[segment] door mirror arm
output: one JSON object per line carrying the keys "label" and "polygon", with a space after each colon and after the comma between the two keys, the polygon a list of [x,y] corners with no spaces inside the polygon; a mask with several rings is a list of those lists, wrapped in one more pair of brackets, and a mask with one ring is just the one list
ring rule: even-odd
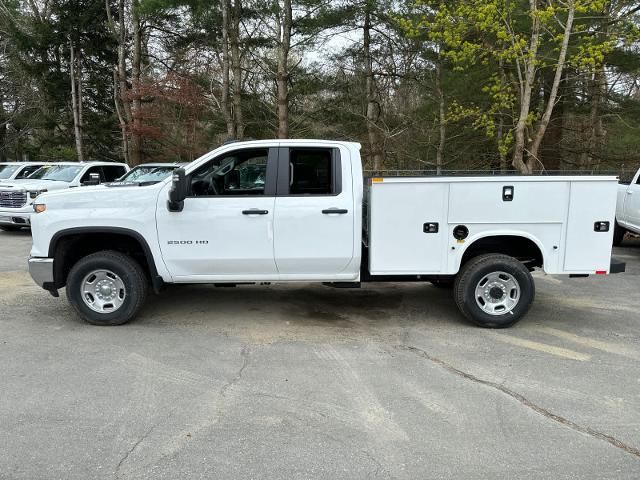
{"label": "door mirror arm", "polygon": [[187,185],[186,174],[184,168],[179,168],[174,170],[172,178],[172,186],[169,192],[167,206],[168,210],[172,212],[182,212],[184,205],[184,201],[187,196]]}

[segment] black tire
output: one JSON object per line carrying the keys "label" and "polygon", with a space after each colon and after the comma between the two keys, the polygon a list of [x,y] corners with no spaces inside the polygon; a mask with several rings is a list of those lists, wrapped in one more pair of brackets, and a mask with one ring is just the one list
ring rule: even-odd
{"label": "black tire", "polygon": [[[130,257],[117,251],[102,251],[87,256],[78,261],[71,269],[67,278],[66,293],[70,302],[81,318],[91,324],[101,326],[108,326],[121,325],[131,320],[137,314],[144,304],[148,290],[148,282],[142,267]],[[126,291],[122,305],[114,311],[103,313],[94,311],[85,303],[81,289],[82,281],[93,271],[103,269],[114,273],[121,279]]]}
{"label": "black tire", "polygon": [[614,224],[613,242],[613,246],[620,246],[626,233],[626,230],[622,227],[618,225],[617,220]]}
{"label": "black tire", "polygon": [[0,230],[10,232],[14,232],[19,230],[23,227],[18,226],[6,225],[0,225]]}
{"label": "black tire", "polygon": [[[457,305],[464,316],[480,327],[489,328],[505,328],[514,325],[529,309],[535,297],[535,283],[527,267],[515,258],[501,254],[486,254],[472,258],[462,267],[456,278],[454,289],[454,297]],[[484,311],[479,304],[485,299],[476,300],[476,288],[487,275],[497,272],[504,272],[516,280],[519,287],[519,296],[515,305],[509,310],[502,314],[491,314]]]}

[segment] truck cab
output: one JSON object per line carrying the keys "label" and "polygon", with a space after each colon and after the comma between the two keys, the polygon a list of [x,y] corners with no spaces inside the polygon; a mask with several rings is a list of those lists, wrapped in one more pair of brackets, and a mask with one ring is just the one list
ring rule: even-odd
{"label": "truck cab", "polygon": [[[358,279],[360,266],[360,241],[362,182],[358,151],[352,144],[308,142],[275,145],[271,142],[253,142],[245,146],[232,144],[196,167],[188,169],[187,192],[179,211],[159,207],[157,214],[158,242],[165,265],[174,282],[221,282],[231,278],[235,281],[281,281],[304,280],[330,281]],[[166,198],[172,185],[168,182],[160,193],[160,198]]]}
{"label": "truck cab", "polygon": [[616,223],[614,237],[614,245],[620,245],[626,232],[628,231],[633,233],[640,234],[640,168],[634,176],[631,182],[627,184],[620,184],[618,188],[616,212]]}

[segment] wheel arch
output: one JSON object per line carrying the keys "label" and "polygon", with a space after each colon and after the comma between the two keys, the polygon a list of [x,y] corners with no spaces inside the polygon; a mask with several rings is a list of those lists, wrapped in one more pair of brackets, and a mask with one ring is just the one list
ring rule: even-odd
{"label": "wheel arch", "polygon": [[[162,278],[158,273],[153,253],[146,239],[138,232],[127,228],[117,227],[109,227],[92,226],[88,227],[75,227],[61,230],[55,233],[51,239],[48,250],[48,257],[54,259],[54,284],[56,289],[65,286],[67,276],[72,266],[83,256],[102,250],[114,250],[129,254],[140,263],[148,277],[153,289],[157,292],[163,284]],[[73,247],[78,247],[72,254],[68,251]]]}
{"label": "wheel arch", "polygon": [[479,255],[491,253],[508,255],[517,258],[530,267],[544,267],[546,259],[544,253],[544,248],[542,242],[536,237],[529,233],[521,231],[510,231],[500,232],[491,231],[480,233],[474,236],[458,252],[456,270],[457,273],[463,265],[471,259]]}

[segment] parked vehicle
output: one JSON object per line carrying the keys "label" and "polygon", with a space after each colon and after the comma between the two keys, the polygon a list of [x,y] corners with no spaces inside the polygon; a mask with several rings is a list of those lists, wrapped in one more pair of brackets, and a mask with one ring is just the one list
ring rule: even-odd
{"label": "parked vehicle", "polygon": [[579,276],[624,272],[624,263],[610,260],[617,185],[616,177],[537,176],[373,178],[364,183],[358,143],[312,140],[274,140],[227,144],[174,172],[173,177],[150,186],[100,187],[46,193],[34,204],[33,243],[29,268],[34,281],[55,296],[65,285],[69,301],[84,319],[96,325],[118,325],[133,319],[144,303],[150,285],[157,293],[166,283],[212,283],[220,285],[266,282],[322,282],[334,287],[359,287],[362,282],[430,281],[453,284],[456,304],[464,315],[482,327],[508,327],[527,313],[536,292],[530,271],[540,267],[547,273]]}
{"label": "parked vehicle", "polygon": [[0,182],[16,179],[21,179],[26,178],[41,167],[47,164],[47,162],[4,162],[0,164]]}
{"label": "parked vehicle", "polygon": [[114,180],[127,172],[130,168],[125,164],[106,162],[61,162],[42,166],[26,178],[8,181],[0,180],[0,230],[15,230],[25,227],[29,227],[33,211],[32,204],[39,195],[45,192],[71,188],[80,186],[93,185]]}
{"label": "parked vehicle", "polygon": [[117,179],[112,185],[117,184],[121,185],[142,184],[153,184],[168,178],[175,169],[185,165],[185,163],[145,163],[134,167],[123,176]]}
{"label": "parked vehicle", "polygon": [[617,246],[621,244],[623,238],[627,231],[633,233],[640,234],[640,168],[629,184],[620,184],[618,188],[616,214],[616,220],[613,240],[613,244]]}

